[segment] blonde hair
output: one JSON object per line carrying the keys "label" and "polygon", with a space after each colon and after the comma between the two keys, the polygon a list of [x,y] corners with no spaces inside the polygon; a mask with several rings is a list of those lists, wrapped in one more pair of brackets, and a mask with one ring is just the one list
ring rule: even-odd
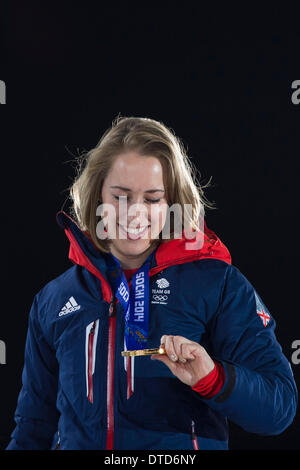
{"label": "blonde hair", "polygon": [[[82,230],[87,232],[97,248],[105,253],[109,252],[109,240],[102,240],[97,237],[96,227],[101,218],[96,215],[96,209],[101,202],[101,196],[103,184],[114,162],[114,158],[122,153],[133,150],[142,156],[154,156],[159,159],[163,169],[163,178],[165,190],[165,195],[168,206],[179,202],[183,212],[185,204],[190,204],[192,208],[190,220],[190,225],[193,230],[197,230],[200,211],[204,216],[204,207],[214,209],[214,205],[206,200],[203,190],[196,176],[197,170],[188,157],[181,141],[172,130],[157,120],[139,117],[123,117],[119,115],[113,120],[111,127],[107,129],[95,147],[78,157],[77,175],[72,185],[69,189],[72,202],[71,215]],[[170,239],[174,238],[174,230],[171,225]],[[160,233],[160,242],[166,242],[169,240],[163,240]]]}

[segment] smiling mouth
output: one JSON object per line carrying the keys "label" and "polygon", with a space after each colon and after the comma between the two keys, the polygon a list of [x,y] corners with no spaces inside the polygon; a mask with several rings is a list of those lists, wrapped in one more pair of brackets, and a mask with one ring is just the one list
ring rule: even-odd
{"label": "smiling mouth", "polygon": [[140,238],[141,234],[142,236],[150,226],[150,225],[145,226],[137,229],[127,228],[119,224],[118,224],[126,235],[127,235],[127,238],[132,239],[136,239]]}
{"label": "smiling mouth", "polygon": [[128,233],[133,234],[137,234],[142,233],[145,229],[149,227],[150,225],[145,226],[133,229],[134,228],[127,228],[119,224],[123,230],[124,230]]}

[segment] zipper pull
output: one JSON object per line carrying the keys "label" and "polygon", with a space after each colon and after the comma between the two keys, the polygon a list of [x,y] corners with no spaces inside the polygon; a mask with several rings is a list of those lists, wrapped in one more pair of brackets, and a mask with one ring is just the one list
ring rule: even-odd
{"label": "zipper pull", "polygon": [[195,439],[196,436],[195,431],[195,424],[193,420],[192,419],[191,426],[191,435],[192,439]]}
{"label": "zipper pull", "polygon": [[94,321],[89,333],[90,335],[94,335],[95,330],[96,322]]}
{"label": "zipper pull", "polygon": [[112,317],[114,313],[114,299],[115,301],[114,294],[111,299],[111,302],[109,308],[109,317]]}
{"label": "zipper pull", "polygon": [[191,437],[193,444],[194,450],[199,450],[198,442],[197,440],[197,436],[195,430],[195,424],[193,420],[192,419],[191,426]]}

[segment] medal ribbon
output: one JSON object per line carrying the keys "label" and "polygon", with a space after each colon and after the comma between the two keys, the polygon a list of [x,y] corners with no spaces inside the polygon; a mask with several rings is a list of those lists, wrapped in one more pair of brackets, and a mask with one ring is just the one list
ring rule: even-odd
{"label": "medal ribbon", "polygon": [[117,269],[111,258],[108,262],[110,275],[113,286],[115,290],[115,294],[124,309],[125,315],[125,342],[127,350],[145,349],[147,345],[149,322],[149,280],[150,256],[136,272],[132,278],[131,291],[130,291],[126,277],[121,267],[120,261],[111,254],[111,256],[117,265]]}

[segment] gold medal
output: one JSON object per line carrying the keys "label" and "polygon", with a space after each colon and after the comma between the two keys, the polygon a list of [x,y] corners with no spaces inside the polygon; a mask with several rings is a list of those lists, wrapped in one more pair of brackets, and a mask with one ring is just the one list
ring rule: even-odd
{"label": "gold medal", "polygon": [[164,348],[160,346],[159,348],[149,349],[125,351],[122,351],[122,356],[145,356],[155,354],[165,354],[165,350]]}

